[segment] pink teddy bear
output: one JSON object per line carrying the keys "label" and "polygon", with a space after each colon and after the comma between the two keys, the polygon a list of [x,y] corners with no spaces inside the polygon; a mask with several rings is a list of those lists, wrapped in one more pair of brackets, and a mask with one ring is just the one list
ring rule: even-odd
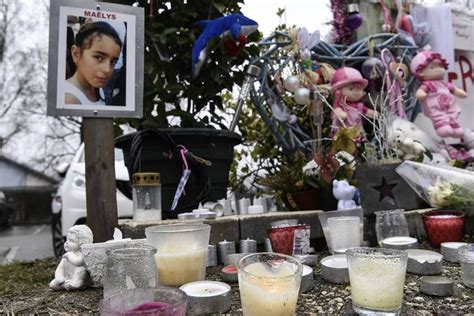
{"label": "pink teddy bear", "polygon": [[439,54],[426,50],[417,54],[413,59],[410,67],[413,74],[420,80],[421,84],[416,93],[416,98],[421,101],[423,113],[432,120],[433,125],[438,135],[443,138],[447,137],[462,138],[464,135],[464,131],[459,122],[460,108],[456,102],[452,95],[463,98],[468,97],[465,91],[456,87],[452,84],[443,80],[445,74],[448,68],[448,62]]}

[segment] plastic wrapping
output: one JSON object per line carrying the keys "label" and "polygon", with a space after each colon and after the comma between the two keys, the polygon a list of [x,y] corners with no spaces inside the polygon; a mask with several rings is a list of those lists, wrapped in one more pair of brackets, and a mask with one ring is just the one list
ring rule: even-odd
{"label": "plastic wrapping", "polygon": [[458,168],[446,166],[436,166],[409,161],[405,161],[395,170],[412,188],[418,195],[433,207],[438,208],[460,210],[474,212],[474,172]]}

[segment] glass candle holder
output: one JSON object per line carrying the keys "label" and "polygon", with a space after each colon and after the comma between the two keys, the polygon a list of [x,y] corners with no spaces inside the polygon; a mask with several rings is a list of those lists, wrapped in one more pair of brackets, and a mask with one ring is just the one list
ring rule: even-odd
{"label": "glass candle holder", "polygon": [[403,212],[400,208],[396,210],[392,210],[382,211],[375,212],[376,218],[376,225],[375,225],[378,244],[382,248],[382,240],[393,237],[409,236],[409,231],[407,221]]}
{"label": "glass candle holder", "polygon": [[462,273],[461,277],[464,284],[468,287],[474,289],[474,242],[460,247],[458,250],[459,261],[461,265]]}
{"label": "glass candle holder", "polygon": [[281,226],[276,228],[272,228],[268,229],[268,235],[271,242],[272,248],[274,252],[290,255],[296,254],[303,255],[308,254],[310,245],[310,225],[301,224],[300,225],[290,226]]}
{"label": "glass candle holder", "polygon": [[463,234],[464,224],[465,220],[464,216],[464,212],[452,210],[434,210],[422,214],[424,224],[430,244],[434,247],[439,248],[441,243],[446,242],[454,242],[461,241]]}
{"label": "glass candle holder", "polygon": [[346,251],[353,308],[355,312],[363,315],[372,314],[384,315],[400,313],[403,299],[403,290],[404,286],[408,255],[405,251],[392,249],[376,248],[351,248]]}
{"label": "glass candle holder", "polygon": [[161,191],[160,174],[158,173],[135,173],[132,178],[133,180],[132,184],[133,188],[132,194],[133,198],[133,220],[137,221],[160,220],[162,219]]}
{"label": "glass candle holder", "polygon": [[204,280],[207,260],[207,254],[210,235],[210,226],[205,224],[181,224],[177,225],[166,225],[154,226],[146,228],[145,232],[148,243],[156,247],[157,251],[155,255],[155,258],[159,281],[160,285],[179,286],[191,282]]}
{"label": "glass candle holder", "polygon": [[301,263],[296,259],[286,255],[274,253],[257,253],[248,255],[239,260],[237,264],[240,294],[243,313],[245,315],[294,315],[296,308],[303,268]]}
{"label": "glass candle holder", "polygon": [[100,314],[104,316],[120,315],[124,315],[169,316],[185,316],[187,307],[187,295],[182,291],[178,289],[163,287],[155,288],[130,289],[103,300],[100,306]]}
{"label": "glass candle holder", "polygon": [[156,249],[150,246],[145,245],[139,246],[115,249],[110,249],[106,251],[108,259],[106,272],[103,287],[103,291],[104,299],[129,289],[136,288],[144,288],[155,287],[157,283],[156,269],[154,259],[154,254]]}
{"label": "glass candle holder", "polygon": [[360,221],[359,217],[353,216],[343,216],[339,217],[332,217],[327,220],[329,231],[331,235],[331,240],[330,240],[332,252],[341,253],[345,252],[349,248],[356,247],[360,247]]}

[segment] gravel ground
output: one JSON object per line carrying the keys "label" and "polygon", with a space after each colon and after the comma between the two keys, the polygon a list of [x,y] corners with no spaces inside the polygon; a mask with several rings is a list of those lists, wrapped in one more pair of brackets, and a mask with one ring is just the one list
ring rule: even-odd
{"label": "gravel ground", "polygon": [[[89,289],[84,291],[66,292],[53,292],[48,288],[48,284],[54,273],[57,262],[53,259],[45,259],[27,263],[18,263],[0,267],[0,314],[20,314],[43,313],[53,314],[62,313],[97,313],[102,295],[102,289]],[[461,281],[459,264],[444,262],[442,275],[454,280],[454,296],[443,298],[428,296],[419,292],[419,276],[407,274],[404,297],[403,313],[411,315],[446,314],[466,314],[474,312],[474,290],[464,286]],[[315,267],[315,288],[309,292],[300,295],[298,303],[298,314],[309,315],[318,313],[341,314],[353,314],[351,302],[349,285],[334,285],[322,280],[320,264]],[[238,284],[231,284],[233,291],[231,309],[229,313],[236,314],[241,313],[241,309]],[[207,279],[221,281],[220,272],[220,267],[208,268]],[[328,253],[321,253],[320,258],[324,257]]]}

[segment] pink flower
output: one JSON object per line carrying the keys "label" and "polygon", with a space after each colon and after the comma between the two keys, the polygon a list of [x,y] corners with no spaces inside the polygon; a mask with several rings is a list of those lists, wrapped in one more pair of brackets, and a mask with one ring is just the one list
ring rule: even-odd
{"label": "pink flower", "polygon": [[445,110],[449,108],[451,104],[452,99],[451,96],[450,96],[446,94],[441,94],[438,99],[438,102],[441,108],[441,109]]}

